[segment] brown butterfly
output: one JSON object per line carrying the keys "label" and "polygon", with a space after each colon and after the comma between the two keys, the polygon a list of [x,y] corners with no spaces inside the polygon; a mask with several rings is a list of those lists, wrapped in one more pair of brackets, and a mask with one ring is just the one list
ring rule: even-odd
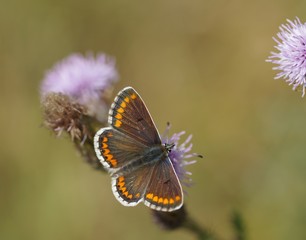
{"label": "brown butterfly", "polygon": [[109,116],[108,121],[111,127],[102,128],[97,132],[94,138],[94,145],[97,156],[103,165],[108,171],[112,178],[112,189],[115,196],[119,202],[125,206],[134,206],[143,201],[145,205],[153,209],[161,211],[173,211],[179,209],[183,204],[183,194],[181,185],[168,155],[175,144],[163,144],[155,125],[143,101],[138,93],[131,87],[127,87],[118,93],[109,111]]}

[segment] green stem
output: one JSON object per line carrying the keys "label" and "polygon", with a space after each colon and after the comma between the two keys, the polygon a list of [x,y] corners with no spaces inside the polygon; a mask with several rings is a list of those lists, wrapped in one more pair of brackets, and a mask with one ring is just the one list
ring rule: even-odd
{"label": "green stem", "polygon": [[235,235],[235,240],[244,240],[246,239],[245,232],[245,225],[242,217],[240,212],[236,210],[234,210],[232,215],[231,220]]}
{"label": "green stem", "polygon": [[200,226],[195,220],[188,216],[184,223],[182,227],[192,232],[196,235],[199,240],[216,240],[216,237],[209,231]]}

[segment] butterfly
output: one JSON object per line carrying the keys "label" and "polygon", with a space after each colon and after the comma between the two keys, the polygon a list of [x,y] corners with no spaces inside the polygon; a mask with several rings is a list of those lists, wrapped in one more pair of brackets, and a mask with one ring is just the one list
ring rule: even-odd
{"label": "butterfly", "polygon": [[169,212],[179,209],[183,204],[183,194],[181,185],[168,154],[174,146],[174,144],[162,143],[161,138],[146,106],[139,94],[131,87],[126,87],[118,93],[111,106],[108,119],[109,127],[101,128],[96,134],[94,138],[94,146],[96,154],[103,165],[108,171],[111,177],[112,190],[117,200],[125,206],[135,206],[141,202],[147,206],[155,210]]}

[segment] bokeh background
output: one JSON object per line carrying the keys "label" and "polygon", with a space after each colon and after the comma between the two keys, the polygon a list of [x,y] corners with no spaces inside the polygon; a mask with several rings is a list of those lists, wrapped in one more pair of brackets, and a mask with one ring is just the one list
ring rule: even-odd
{"label": "bokeh background", "polygon": [[232,239],[233,234],[229,219],[234,208],[240,210],[247,226],[247,239],[306,239],[306,176],[305,141],[306,99],[301,98],[301,92],[294,92],[282,80],[273,80],[272,64],[264,62],[274,47],[273,37],[277,32],[280,24],[297,16],[305,23],[305,1],[182,0],[130,1],[116,0],[64,1],[54,0],[2,1],[0,11],[0,123],[1,129],[0,154],[0,239],[194,239],[193,234],[180,230],[166,233],[153,223],[149,210],[145,207],[125,208],[116,201],[111,191],[109,176],[94,170],[84,163],[66,137],[57,139],[41,125],[42,121],[39,92],[39,86],[46,70],[71,53],[104,52],[115,57],[121,80],[116,86],[114,94],[124,86],[131,85],[142,95],[160,131],[164,131],[167,120],[172,123],[172,133],[184,130],[193,134],[194,151],[202,154],[206,157],[188,168],[193,174],[194,186],[187,190],[186,205],[190,214],[204,226],[215,232],[223,239]]}

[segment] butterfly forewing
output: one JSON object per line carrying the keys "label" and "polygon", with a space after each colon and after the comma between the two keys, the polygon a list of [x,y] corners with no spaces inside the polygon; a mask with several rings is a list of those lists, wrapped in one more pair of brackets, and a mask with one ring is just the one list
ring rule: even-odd
{"label": "butterfly forewing", "polygon": [[129,136],[135,140],[140,142],[148,146],[159,143],[160,145],[161,141],[159,135],[157,131],[154,123],[145,105],[138,93],[131,87],[127,87],[122,90],[117,96],[114,101],[111,107],[109,114],[109,123],[112,127],[125,134]]}
{"label": "butterfly forewing", "polygon": [[129,136],[120,132],[110,127],[108,128],[103,128],[99,130],[95,136],[94,145],[95,143],[95,150],[97,155],[104,167],[113,169],[120,168],[126,165],[143,157],[142,152],[145,146],[141,143],[136,141]]}

